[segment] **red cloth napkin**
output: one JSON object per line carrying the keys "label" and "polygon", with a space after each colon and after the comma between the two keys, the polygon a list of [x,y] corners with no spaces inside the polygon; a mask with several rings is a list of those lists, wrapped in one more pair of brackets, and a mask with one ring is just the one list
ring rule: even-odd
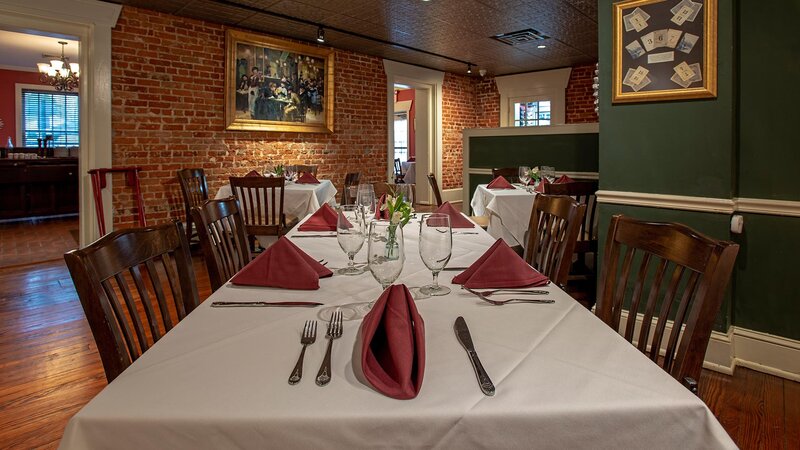
{"label": "red cloth napkin", "polygon": [[309,172],[305,172],[301,177],[297,179],[296,183],[301,184],[319,184],[320,182],[313,174]]}
{"label": "red cloth napkin", "polygon": [[534,191],[540,193],[544,193],[544,185],[550,183],[548,179],[546,177],[542,177],[540,180],[539,184],[535,187]]}
{"label": "red cloth napkin", "polygon": [[406,286],[401,284],[388,287],[376,302],[369,313],[364,317],[360,330],[360,342],[357,347],[360,351],[360,356],[353,368],[361,371],[365,380],[377,391],[392,398],[399,399],[411,399],[418,395],[423,381],[425,365],[425,339],[424,322],[417,309],[413,298]]}
{"label": "red cloth napkin", "polygon": [[246,174],[245,177],[255,177],[262,176],[259,172],[255,170],[252,170]]}
{"label": "red cloth napkin", "polygon": [[319,288],[319,278],[331,276],[332,272],[303,251],[285,237],[282,237],[230,279],[233,284],[240,285],[272,287],[303,290],[313,290]]}
{"label": "red cloth napkin", "polygon": [[562,176],[555,180],[554,183],[555,184],[565,183],[574,182],[574,180],[570,178],[570,177],[566,175],[562,175]]}
{"label": "red cloth napkin", "polygon": [[455,284],[461,284],[469,288],[509,288],[529,286],[543,286],[549,282],[549,278],[535,270],[513,251],[502,239],[498,239],[493,246],[489,249],[474,263],[465,271],[456,276],[452,281]]}
{"label": "red cloth napkin", "polygon": [[336,212],[329,204],[325,203],[322,207],[312,214],[302,225],[298,227],[298,231],[336,231],[337,227],[337,222],[338,216]]}
{"label": "red cloth napkin", "polygon": [[487,188],[492,189],[515,189],[503,176],[498,176],[487,185]]}
{"label": "red cloth napkin", "polygon": [[436,213],[447,214],[450,218],[450,222],[451,228],[474,228],[476,225],[465,217],[448,202],[445,202],[438,208],[433,212]]}
{"label": "red cloth napkin", "polygon": [[381,207],[385,204],[386,200],[386,194],[382,194],[378,200],[376,204],[375,219],[380,219],[389,220],[389,214],[388,210],[381,210]]}

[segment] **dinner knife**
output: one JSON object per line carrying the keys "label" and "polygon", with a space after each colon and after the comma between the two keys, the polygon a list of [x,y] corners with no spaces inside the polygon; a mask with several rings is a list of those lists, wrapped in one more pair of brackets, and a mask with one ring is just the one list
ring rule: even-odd
{"label": "dinner knife", "polygon": [[313,302],[266,302],[260,301],[238,302],[216,301],[211,304],[212,307],[314,307],[323,305],[323,303]]}
{"label": "dinner knife", "polygon": [[475,350],[468,327],[463,317],[459,315],[454,324],[454,329],[457,339],[466,350],[476,374],[481,391],[488,396],[493,396],[495,393],[495,387],[482,365]]}

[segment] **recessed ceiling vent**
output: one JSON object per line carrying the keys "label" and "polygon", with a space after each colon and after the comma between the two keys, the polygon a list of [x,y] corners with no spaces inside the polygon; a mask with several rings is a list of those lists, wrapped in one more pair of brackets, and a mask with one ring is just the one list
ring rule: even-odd
{"label": "recessed ceiling vent", "polygon": [[515,46],[542,40],[550,38],[541,32],[530,28],[522,30],[498,35],[492,36],[492,38],[509,45]]}

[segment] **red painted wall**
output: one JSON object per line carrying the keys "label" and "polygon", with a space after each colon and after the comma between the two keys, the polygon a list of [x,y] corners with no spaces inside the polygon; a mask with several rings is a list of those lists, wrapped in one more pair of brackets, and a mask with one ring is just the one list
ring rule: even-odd
{"label": "red painted wall", "polygon": [[0,143],[4,148],[10,135],[15,145],[19,145],[16,140],[16,130],[17,120],[15,112],[15,83],[34,84],[40,84],[39,79],[39,74],[35,72],[16,71],[0,69],[0,118],[4,122],[4,126],[0,131]]}
{"label": "red painted wall", "polygon": [[416,106],[415,97],[415,92],[413,89],[397,90],[396,93],[396,102],[403,101],[412,101],[408,116],[408,127],[409,131],[408,154],[410,159],[415,157],[415,110]]}

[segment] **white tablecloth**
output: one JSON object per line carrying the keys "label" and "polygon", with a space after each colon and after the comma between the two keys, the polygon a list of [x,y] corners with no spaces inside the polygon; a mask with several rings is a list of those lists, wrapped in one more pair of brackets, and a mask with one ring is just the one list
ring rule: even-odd
{"label": "white tablecloth", "polygon": [[[305,184],[289,183],[285,185],[284,192],[284,214],[301,218],[318,210],[322,204],[327,203],[335,206],[337,190],[330,180],[320,180],[320,184]],[[215,197],[217,199],[229,197],[233,194],[229,184],[225,184],[218,191]]]}
{"label": "white tablecloth", "polygon": [[[703,402],[559,289],[551,286],[554,305],[516,304],[495,308],[456,288],[447,296],[416,301],[425,322],[427,360],[423,386],[417,398],[403,401],[387,398],[356,380],[351,361],[360,321],[345,322],[343,335],[333,345],[333,379],[327,387],[317,387],[313,381],[327,347],[322,337],[306,351],[303,381],[292,387],[286,382],[300,351],[300,331],[305,320],[315,318],[319,310],[299,308],[259,308],[211,309],[211,300],[317,300],[330,305],[375,300],[381,291],[369,272],[358,276],[337,276],[320,280],[320,291],[300,291],[224,286],[173,329],[70,420],[61,444],[62,449],[235,448],[484,448],[703,449],[736,447]],[[493,398],[481,394],[467,355],[454,336],[453,322],[460,315],[466,319],[479,355],[498,390]],[[416,223],[406,227],[406,263],[399,282],[418,287],[432,280],[418,256]],[[475,261],[494,241],[481,231],[475,235],[455,235],[452,267]],[[347,259],[334,238],[294,238],[294,242],[315,258],[327,258],[329,266],[342,267]],[[440,280],[447,285],[457,272],[443,272]],[[365,260],[363,248],[356,261]]]}
{"label": "white tablecloth", "polygon": [[535,198],[535,194],[520,188],[514,189],[488,189],[484,183],[477,186],[470,204],[475,215],[489,217],[488,233],[495,238],[501,238],[510,245],[526,245],[526,233],[529,226],[530,216]]}
{"label": "white tablecloth", "polygon": [[404,183],[409,184],[416,184],[416,164],[414,161],[408,162],[409,161],[401,163],[401,168],[404,175],[403,179]]}

